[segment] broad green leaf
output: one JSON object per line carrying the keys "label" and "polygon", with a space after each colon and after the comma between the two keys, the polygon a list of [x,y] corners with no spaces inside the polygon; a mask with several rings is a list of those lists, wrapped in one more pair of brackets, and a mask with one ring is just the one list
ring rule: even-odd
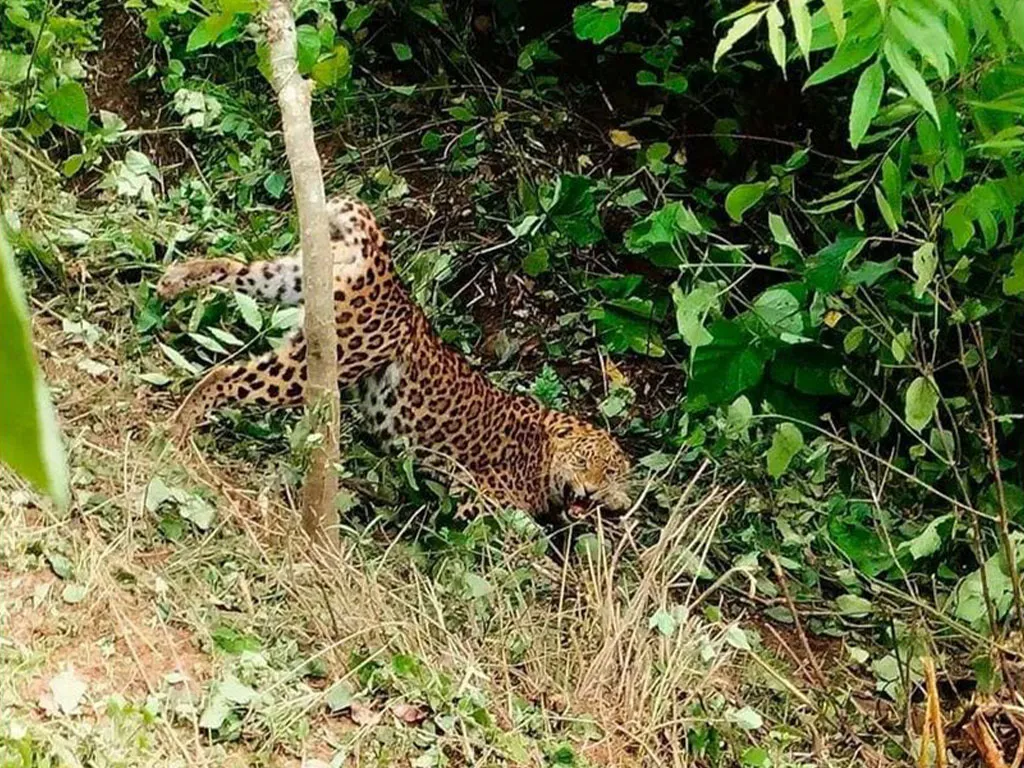
{"label": "broad green leaf", "polygon": [[748,706],[737,709],[731,708],[727,710],[725,716],[726,720],[744,730],[755,730],[762,727],[763,723],[763,717],[755,710]]}
{"label": "broad green leaf", "polygon": [[876,60],[873,64],[865,68],[861,74],[853,97],[849,125],[850,143],[853,148],[857,148],[866,134],[871,122],[877,113],[880,105],[885,83],[883,69],[880,61]]}
{"label": "broad green leaf", "polygon": [[576,245],[583,246],[592,245],[602,239],[603,235],[593,195],[593,182],[589,178],[579,175],[564,174],[557,181],[553,199],[547,212],[550,219],[557,229]]}
{"label": "broad green leaf", "polygon": [[800,255],[801,251],[791,234],[783,218],[773,213],[769,213],[769,228],[777,245],[788,247]]}
{"label": "broad green leaf", "polygon": [[891,41],[887,40],[883,48],[886,60],[913,99],[932,117],[936,125],[941,125],[933,96],[921,73],[917,70],[909,56],[900,48]]}
{"label": "broad green leaf", "polygon": [[766,454],[767,468],[769,475],[776,480],[785,473],[794,457],[804,445],[803,435],[795,425],[787,421],[778,426],[774,432],[771,445]]}
{"label": "broad green leaf", "polygon": [[697,235],[704,233],[704,228],[691,210],[676,200],[668,204],[638,222],[626,232],[624,239],[627,249],[635,253],[640,253],[658,245],[671,245],[684,234]]}
{"label": "broad green leaf", "polygon": [[541,247],[533,250],[524,258],[522,264],[524,272],[531,277],[536,277],[550,270],[550,257],[548,249]]}
{"label": "broad green leaf", "polygon": [[865,334],[865,328],[858,325],[849,331],[844,338],[843,343],[844,353],[850,354],[858,349],[864,338]]}
{"label": "broad green leaf", "polygon": [[805,276],[809,285],[819,291],[826,293],[833,293],[842,287],[844,269],[860,252],[868,241],[861,237],[844,237],[827,246],[814,255],[809,261]]}
{"label": "broad green leaf", "polygon": [[30,54],[19,53],[8,50],[0,49],[0,82],[5,88],[18,85],[27,78],[32,58]]}
{"label": "broad green leaf", "polygon": [[173,348],[163,343],[158,343],[158,345],[171,362],[189,373],[193,375],[198,374],[201,370],[199,366],[185,358],[182,354]]}
{"label": "broad green leaf", "polygon": [[806,63],[809,67],[809,61],[811,45],[812,27],[811,15],[808,9],[807,0],[788,0],[796,41],[804,57]]}
{"label": "broad green leaf", "polygon": [[767,336],[779,336],[784,334],[797,335],[803,332],[803,321],[800,311],[800,303],[791,292],[782,288],[772,288],[760,294],[754,301],[749,313],[758,320],[751,327],[754,333],[762,337],[767,330]]}
{"label": "broad green leaf", "polygon": [[768,354],[740,324],[732,320],[718,320],[706,328],[712,337],[712,342],[701,346],[694,351],[687,384],[688,404],[694,408],[732,401],[741,394],[758,384],[763,378]]}
{"label": "broad green leaf", "polygon": [[[901,543],[897,548],[897,555],[909,552],[915,561],[932,555],[941,548],[944,537],[948,536],[954,521],[953,515],[949,514],[937,517],[933,520],[914,538]],[[939,529],[945,529],[945,535]]]}
{"label": "broad green leaf", "polygon": [[47,97],[47,111],[59,125],[79,131],[85,131],[88,126],[89,109],[87,96],[81,84],[75,81],[68,81],[58,88]]}
{"label": "broad green leaf", "polygon": [[238,292],[234,292],[233,296],[236,305],[246,324],[255,331],[260,331],[263,324],[263,320],[258,306],[253,298],[245,294]]}
{"label": "broad green leaf", "polygon": [[662,635],[666,637],[671,636],[676,630],[678,626],[678,622],[673,613],[663,608],[658,610],[650,616],[648,624],[650,629],[655,629]]}
{"label": "broad green leaf", "polygon": [[393,42],[391,45],[393,52],[397,60],[401,62],[405,62],[411,60],[413,57],[413,52],[409,45],[399,42]]}
{"label": "broad green leaf", "polygon": [[589,40],[596,44],[601,44],[618,33],[621,29],[624,10],[623,6],[598,7],[594,4],[589,3],[576,6],[573,13],[573,27],[576,38],[582,40]]}
{"label": "broad green leaf", "polygon": [[923,376],[919,376],[912,381],[905,394],[905,418],[909,426],[916,431],[920,431],[931,421],[939,401],[939,394],[935,384],[931,379]]}
{"label": "broad green leaf", "polygon": [[712,336],[704,327],[704,321],[709,311],[717,308],[719,291],[717,286],[709,284],[701,284],[685,294],[677,282],[671,286],[671,293],[676,311],[677,328],[686,343],[693,349],[713,341]]}
{"label": "broad green leaf", "polygon": [[921,298],[925,293],[935,274],[938,262],[935,245],[931,243],[925,243],[914,251],[912,259],[912,266],[916,279],[914,287],[914,294],[916,298]]}
{"label": "broad green leaf", "polygon": [[351,72],[351,63],[348,48],[343,44],[338,44],[333,50],[331,54],[323,58],[314,65],[310,73],[314,81],[319,85],[326,87],[334,86]]}
{"label": "broad green leaf", "polygon": [[753,413],[752,405],[746,395],[742,395],[729,405],[726,416],[726,430],[727,436],[734,438],[741,435],[745,435],[752,419]]}
{"label": "broad green leaf", "polygon": [[769,43],[769,47],[776,62],[785,74],[787,53],[786,48],[786,38],[784,28],[784,19],[778,7],[777,3],[773,3],[767,10],[767,20]]}
{"label": "broad green leaf", "polygon": [[47,390],[35,360],[31,338],[29,314],[13,253],[9,242],[6,221],[0,215],[0,359],[3,371],[0,377],[0,460],[44,493],[48,494],[59,507],[65,507],[68,499],[68,484],[66,464],[55,415]]}
{"label": "broad green leaf", "polygon": [[896,363],[901,363],[911,354],[913,341],[909,330],[905,329],[895,335],[892,340],[890,346],[890,350]]}
{"label": "broad green leaf", "polygon": [[849,594],[843,594],[836,598],[836,607],[841,615],[856,617],[861,617],[869,614],[874,610],[871,601],[857,595]]}
{"label": "broad green leaf", "polygon": [[844,13],[844,4],[843,0],[824,0],[824,6],[834,30],[838,41],[842,43],[845,38],[846,30],[846,21]]}
{"label": "broad green leaf", "polygon": [[1008,296],[1019,296],[1024,294],[1024,250],[1014,255],[1011,267],[1010,274],[1004,277],[1002,283],[1002,289],[1004,294]]}
{"label": "broad green leaf", "polygon": [[350,707],[354,699],[354,693],[349,685],[345,681],[339,680],[327,690],[324,700],[331,712],[334,713],[341,711]]}
{"label": "broad green leaf", "polygon": [[213,43],[230,27],[234,20],[234,13],[224,11],[207,16],[191,31],[186,44],[186,51],[191,52],[205,47]]}
{"label": "broad green leaf", "polygon": [[735,222],[741,222],[744,213],[761,200],[767,188],[766,184],[761,182],[736,185],[728,194],[725,203],[725,207],[728,214]]}
{"label": "broad green leaf", "polygon": [[366,20],[370,18],[376,9],[375,5],[367,4],[356,6],[349,11],[344,21],[344,26],[348,29],[354,32],[358,30]]}
{"label": "broad green leaf", "polygon": [[[1006,615],[1013,603],[1013,582],[1010,577],[1004,552],[1001,550],[991,556],[984,564],[984,580],[980,568],[969,574],[958,584],[952,595],[952,610],[955,617],[968,623],[977,630],[988,630],[987,598],[991,600],[996,618],[999,619]],[[1018,574],[1022,564],[1024,534],[1017,531],[1012,531],[1009,536],[1010,549],[1016,562]]]}
{"label": "broad green leaf", "polygon": [[321,39],[318,30],[310,25],[304,24],[298,26],[296,30],[297,42],[297,62],[300,73],[308,74],[316,63],[319,57],[321,46]]}
{"label": "broad green leaf", "polygon": [[928,62],[945,82],[951,74],[950,61],[955,59],[954,44],[941,17],[935,12],[916,13],[912,16],[902,8],[894,6],[888,20],[918,52],[924,61]]}
{"label": "broad green leaf", "polygon": [[751,13],[741,17],[735,21],[725,35],[716,46],[713,59],[713,68],[717,68],[717,64],[722,56],[729,52],[741,39],[752,31],[766,14],[768,10],[762,10],[755,13]]}

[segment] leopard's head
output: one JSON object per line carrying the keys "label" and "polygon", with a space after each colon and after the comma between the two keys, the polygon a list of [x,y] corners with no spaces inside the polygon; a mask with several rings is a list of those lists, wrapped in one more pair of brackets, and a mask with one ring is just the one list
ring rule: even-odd
{"label": "leopard's head", "polygon": [[555,425],[551,433],[551,464],[549,493],[552,506],[567,506],[571,509],[587,502],[613,512],[623,512],[633,504],[629,488],[630,462],[628,456],[608,433],[592,426],[572,419]]}

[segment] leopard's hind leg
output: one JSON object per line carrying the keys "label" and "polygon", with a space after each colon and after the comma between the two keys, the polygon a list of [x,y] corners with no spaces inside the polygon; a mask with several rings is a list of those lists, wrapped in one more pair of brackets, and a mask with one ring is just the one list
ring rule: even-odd
{"label": "leopard's hind leg", "polygon": [[303,400],[307,376],[306,367],[306,345],[301,333],[295,333],[277,350],[241,364],[224,364],[216,366],[194,387],[180,406],[172,419],[172,435],[176,443],[183,443],[203,420],[211,409],[224,402],[281,407],[300,405]]}

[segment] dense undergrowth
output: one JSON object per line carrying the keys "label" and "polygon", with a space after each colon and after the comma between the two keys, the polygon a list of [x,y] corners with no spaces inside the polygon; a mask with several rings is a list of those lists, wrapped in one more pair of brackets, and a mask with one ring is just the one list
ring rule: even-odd
{"label": "dense undergrowth", "polygon": [[[193,709],[171,712],[164,692],[132,716],[196,728],[196,744],[243,744],[267,760],[296,749],[325,712],[350,712],[359,759],[401,748],[419,764],[838,764],[845,759],[913,760],[919,747],[922,657],[937,657],[949,724],[1013,687],[1022,618],[1022,314],[1024,239],[1017,227],[1024,198],[1024,5],[1018,0],[831,0],[740,4],[475,2],[299,2],[299,67],[317,83],[313,109],[328,189],[354,192],[373,205],[394,244],[402,272],[444,336],[506,388],[530,392],[550,406],[581,411],[618,432],[650,479],[643,503],[627,520],[545,534],[519,519],[453,522],[445,490],[350,434],[344,454],[346,541],[354,560],[320,583],[306,572],[274,571],[283,557],[215,499],[207,474],[164,452],[159,430],[172,397],[212,363],[274,345],[299,315],[215,292],[161,304],[151,286],[162,265],[190,253],[265,258],[297,247],[288,176],[253,0],[201,3],[143,0],[121,5],[17,0],[0,17],[0,113],[5,217],[44,332],[77,350],[76,366],[49,367],[72,453],[75,521],[99,520],[90,543],[29,527],[3,541],[10,562],[60,571],[54,556],[93,562],[89,549],[137,527],[144,546],[170,546],[174,591],[160,619],[190,627],[224,654]],[[120,398],[137,389],[132,441],[147,445],[139,471],[144,511],[125,489],[95,491],[95,467],[75,469],[75,458],[93,451],[70,418],[79,380],[114,383]],[[223,411],[205,449],[277,504],[295,488],[303,425],[282,414]],[[31,765],[32,738],[8,722],[0,765]],[[261,582],[240,610],[228,596],[239,576]],[[191,579],[205,580],[218,598],[190,608]],[[303,619],[295,608],[323,598],[329,618]],[[380,702],[414,707],[381,725]],[[972,755],[969,739],[950,735],[957,755]],[[1014,731],[990,713],[997,736]]]}

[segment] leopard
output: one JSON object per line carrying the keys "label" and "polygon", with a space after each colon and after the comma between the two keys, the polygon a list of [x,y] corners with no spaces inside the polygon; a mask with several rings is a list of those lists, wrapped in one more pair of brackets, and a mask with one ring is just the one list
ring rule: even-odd
{"label": "leopard", "polygon": [[[630,457],[609,432],[571,414],[546,407],[531,396],[511,393],[499,388],[437,334],[395,269],[391,248],[370,208],[355,197],[340,195],[326,202],[332,261],[338,385],[353,392],[369,434],[387,449],[403,446],[425,472],[446,478],[459,503],[459,516],[475,515],[486,509],[514,508],[533,515],[566,512],[578,518],[600,508],[618,514],[632,506]],[[213,367],[185,397],[172,421],[174,442],[183,444],[214,408],[229,403],[270,407],[298,406],[304,402],[307,379],[305,339],[301,329],[292,331],[277,349],[241,363],[226,362]],[[301,249],[291,256],[248,263],[225,257],[191,259],[168,266],[155,290],[164,303],[208,285],[287,305],[302,304],[303,278]]]}

